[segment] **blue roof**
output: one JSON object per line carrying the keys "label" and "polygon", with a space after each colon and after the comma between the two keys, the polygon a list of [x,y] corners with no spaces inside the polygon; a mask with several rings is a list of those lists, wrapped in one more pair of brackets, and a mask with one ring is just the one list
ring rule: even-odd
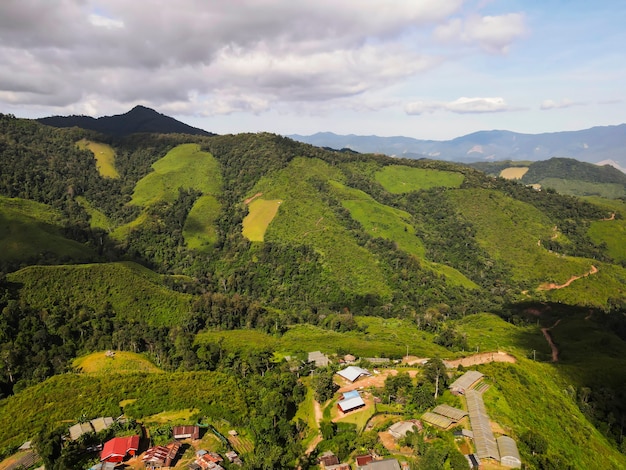
{"label": "blue roof", "polygon": [[352,398],[359,397],[360,395],[358,390],[354,390],[350,391],[343,393],[343,396],[344,400],[350,399]]}

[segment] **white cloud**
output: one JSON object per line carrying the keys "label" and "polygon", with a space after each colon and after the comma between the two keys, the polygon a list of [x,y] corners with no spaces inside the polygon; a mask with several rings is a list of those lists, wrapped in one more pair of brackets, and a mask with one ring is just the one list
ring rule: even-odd
{"label": "white cloud", "polygon": [[461,114],[486,113],[490,113],[510,111],[515,111],[520,109],[509,105],[502,97],[476,97],[470,98],[466,97],[462,97],[450,102],[430,101],[419,101],[408,103],[405,107],[405,112],[410,115],[417,115],[439,111],[446,111]]}
{"label": "white cloud", "polygon": [[434,33],[436,38],[441,41],[447,43],[459,42],[469,44],[475,44],[490,53],[507,53],[511,44],[526,33],[526,24],[525,16],[521,13],[512,13],[498,16],[486,16],[472,15],[465,19],[454,18],[436,28]]}
{"label": "white cloud", "polygon": [[540,108],[542,110],[560,109],[572,107],[577,106],[582,106],[587,103],[581,102],[576,102],[568,98],[565,98],[560,101],[550,100],[552,99],[545,100],[541,103]]}
{"label": "white cloud", "polygon": [[124,21],[117,20],[96,14],[92,14],[88,16],[88,20],[93,26],[106,28],[109,29],[120,28],[124,27]]}

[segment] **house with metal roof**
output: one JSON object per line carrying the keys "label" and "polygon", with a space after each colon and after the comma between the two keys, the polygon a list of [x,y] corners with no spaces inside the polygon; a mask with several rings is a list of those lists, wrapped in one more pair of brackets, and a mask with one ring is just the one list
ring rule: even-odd
{"label": "house with metal roof", "polygon": [[346,413],[365,406],[365,403],[361,396],[359,392],[355,390],[356,391],[347,392],[343,395],[343,399],[338,402],[338,407],[342,412]]}
{"label": "house with metal roof", "polygon": [[411,420],[409,421],[401,421],[394,424],[388,428],[388,431],[396,440],[404,438],[408,432],[418,432],[422,430],[422,426],[420,421],[416,420]]}
{"label": "house with metal roof", "polygon": [[500,461],[500,455],[496,441],[492,431],[490,421],[481,394],[473,390],[468,390],[465,395],[467,400],[467,403],[474,442],[476,449],[476,453],[480,459],[491,458]]}
{"label": "house with metal roof", "polygon": [[449,418],[455,422],[459,421],[469,414],[466,411],[444,404],[436,406],[433,410],[433,413],[439,414],[445,416]]}
{"label": "house with metal roof", "polygon": [[194,426],[188,425],[190,426],[174,426],[172,431],[174,439],[185,439],[189,438],[193,440],[196,440],[200,438],[200,430],[199,426]]}
{"label": "house with metal roof", "polygon": [[112,462],[122,462],[127,455],[134,456],[138,450],[139,446],[139,435],[133,435],[135,436],[117,437],[106,442],[101,453],[101,461]]}
{"label": "house with metal roof", "polygon": [[336,373],[340,376],[351,382],[354,382],[363,376],[371,376],[371,373],[367,370],[357,366],[350,366]]}
{"label": "house with metal roof", "polygon": [[500,455],[500,462],[502,466],[513,468],[521,468],[521,460],[520,456],[515,440],[514,440],[508,436],[502,436],[496,439]]}
{"label": "house with metal roof", "polygon": [[330,361],[328,357],[326,355],[319,351],[315,351],[313,352],[309,352],[308,355],[308,362],[312,362],[314,363],[316,367],[325,367],[329,365]]}
{"label": "house with metal roof", "polygon": [[470,370],[465,373],[459,378],[455,381],[449,386],[450,389],[453,394],[461,395],[464,394],[471,388],[479,381],[481,380],[484,375],[479,372],[474,370]]}
{"label": "house with metal roof", "polygon": [[446,429],[452,425],[454,421],[447,417],[431,412],[426,412],[421,417],[422,421],[427,423],[441,428]]}
{"label": "house with metal roof", "polygon": [[385,459],[381,460],[373,460],[364,466],[359,468],[363,470],[402,470],[398,460],[394,459]]}

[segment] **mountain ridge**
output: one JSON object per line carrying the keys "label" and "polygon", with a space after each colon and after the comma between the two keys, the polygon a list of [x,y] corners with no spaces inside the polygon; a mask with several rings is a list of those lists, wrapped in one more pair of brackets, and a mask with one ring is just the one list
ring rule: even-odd
{"label": "mountain ridge", "polygon": [[608,126],[598,126],[582,130],[532,134],[519,133],[506,130],[483,130],[448,140],[425,140],[402,136],[381,137],[374,135],[341,135],[330,132],[321,132],[307,136],[298,134],[293,134],[286,136],[298,141],[323,147],[338,148],[348,148],[361,153],[380,153],[392,156],[410,158],[430,158],[461,162],[512,160],[543,160],[553,157],[568,157],[591,163],[596,163],[608,160],[615,162],[620,168],[626,167],[626,124]]}
{"label": "mountain ridge", "polygon": [[165,115],[145,106],[137,105],[128,112],[116,115],[94,118],[90,116],[78,115],[44,117],[36,120],[40,123],[54,127],[77,127],[115,136],[124,136],[135,133],[159,133],[166,134],[175,133],[195,135],[210,136],[215,134],[202,129],[190,126],[169,116]]}

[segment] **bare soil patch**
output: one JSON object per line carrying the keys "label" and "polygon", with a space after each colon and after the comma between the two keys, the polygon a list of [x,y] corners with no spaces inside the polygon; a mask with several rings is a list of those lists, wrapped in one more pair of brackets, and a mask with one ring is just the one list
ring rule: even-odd
{"label": "bare soil patch", "polygon": [[255,199],[263,195],[263,194],[264,193],[260,192],[258,193],[257,193],[251,197],[244,200],[244,204],[248,205],[251,202]]}
{"label": "bare soil patch", "polygon": [[551,327],[543,328],[541,330],[543,334],[551,348],[552,354],[551,352],[552,362],[558,362],[558,358],[559,352],[557,347],[554,343],[550,334],[549,331],[554,328],[559,324],[561,320],[559,318]]}

